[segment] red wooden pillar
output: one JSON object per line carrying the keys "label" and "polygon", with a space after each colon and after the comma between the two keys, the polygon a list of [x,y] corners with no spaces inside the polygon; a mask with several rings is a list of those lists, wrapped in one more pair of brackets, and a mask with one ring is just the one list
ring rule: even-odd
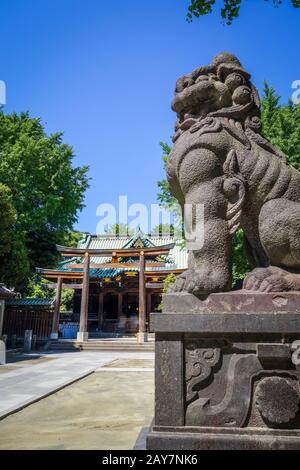
{"label": "red wooden pillar", "polygon": [[87,323],[88,321],[88,312],[89,290],[89,275],[90,257],[88,253],[85,253],[84,266],[83,280],[82,289],[81,306],[80,313],[80,326],[79,331],[77,335],[77,340],[81,342],[89,340],[88,339]]}
{"label": "red wooden pillar", "polygon": [[100,330],[102,329],[103,321],[103,299],[104,295],[103,292],[100,292],[99,297],[99,302],[98,319],[98,329]]}
{"label": "red wooden pillar", "polygon": [[145,275],[145,256],[143,251],[140,252],[139,273],[139,326],[138,341],[143,342],[147,341],[146,322],[146,298]]}
{"label": "red wooden pillar", "polygon": [[122,313],[123,307],[123,294],[122,292],[118,292],[118,320],[120,320],[120,316],[121,318],[123,311]]}
{"label": "red wooden pillar", "polygon": [[146,317],[146,321],[148,321],[148,325],[149,327],[149,322],[151,310],[151,292],[147,292],[146,297],[147,295],[147,306]]}
{"label": "red wooden pillar", "polygon": [[60,312],[61,299],[62,287],[63,278],[59,276],[57,280],[56,293],[54,305],[54,310],[52,322],[52,327],[50,337],[52,339],[58,339],[59,320]]}

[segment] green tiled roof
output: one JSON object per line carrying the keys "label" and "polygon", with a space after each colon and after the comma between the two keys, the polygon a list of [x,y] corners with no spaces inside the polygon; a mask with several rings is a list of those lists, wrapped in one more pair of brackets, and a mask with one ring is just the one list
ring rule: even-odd
{"label": "green tiled roof", "polygon": [[45,299],[35,298],[24,298],[22,299],[11,299],[6,301],[6,305],[9,306],[51,306],[54,302],[54,300],[49,298]]}
{"label": "green tiled roof", "polygon": [[138,271],[138,269],[136,268],[107,268],[101,269],[97,268],[99,269],[91,269],[91,274],[90,272],[91,277],[95,277],[100,279],[105,277],[112,278],[117,276],[123,272],[134,271]]}
{"label": "green tiled roof", "polygon": [[[119,249],[132,247],[139,237],[145,246],[145,247],[166,245],[174,242],[174,237],[162,234],[161,236],[157,235],[147,235],[139,230],[134,236],[118,236],[102,234],[98,235],[86,235],[86,238],[82,240],[78,243],[78,248],[101,249]],[[185,247],[182,247],[182,242],[175,242],[175,245],[170,251],[167,264],[165,269],[187,269],[187,259],[188,253]],[[107,263],[111,261],[112,258],[92,256],[90,262],[96,264]]]}
{"label": "green tiled roof", "polygon": [[[89,271],[89,276],[92,278],[96,278],[101,279],[106,277],[110,277],[112,278],[117,276],[123,272],[134,271],[138,272],[138,268],[130,268],[126,267],[126,268],[91,268]],[[83,268],[74,268],[60,267],[59,271],[66,272],[83,272]]]}
{"label": "green tiled roof", "polygon": [[[165,266],[156,266],[157,261],[153,259],[147,260],[147,264],[146,271],[155,271],[181,269],[187,269],[187,250],[183,247],[181,242],[176,242],[172,236],[168,235],[146,235],[139,229],[133,236],[95,235],[86,234],[85,238],[79,241],[77,248],[85,249],[114,250],[130,248],[135,247],[137,242],[146,248],[174,244],[174,246],[170,251],[169,255],[160,257],[165,261]],[[100,266],[95,268],[90,267],[90,277],[101,279],[106,277],[111,278],[115,277],[123,272],[130,271],[139,271],[138,267],[119,267],[117,268],[111,267],[101,268]],[[83,259],[74,257],[70,258],[66,257],[58,265],[57,270],[63,272],[83,272],[83,267],[69,267],[73,264],[81,264]],[[91,256],[90,263],[98,265],[111,263],[112,257]],[[127,258],[123,256],[122,260],[127,263],[131,261],[136,263],[137,259]],[[36,269],[39,273],[39,268]]]}
{"label": "green tiled roof", "polygon": [[123,247],[124,248],[133,248],[138,241],[140,241],[142,245],[146,248],[155,246],[154,244],[147,235],[143,233],[139,228],[136,233],[127,241]]}

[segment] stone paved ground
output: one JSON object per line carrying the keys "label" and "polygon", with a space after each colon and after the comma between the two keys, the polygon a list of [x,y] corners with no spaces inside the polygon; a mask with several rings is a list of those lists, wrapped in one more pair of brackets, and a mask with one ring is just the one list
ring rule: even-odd
{"label": "stone paved ground", "polygon": [[20,366],[18,375],[13,375],[17,370],[1,374],[0,378],[1,396],[0,401],[2,405],[2,385],[5,385],[5,376],[10,379],[5,390],[8,395],[9,385],[14,396],[21,394],[22,387],[26,384],[26,396],[36,394],[39,387],[45,388],[47,383],[49,388],[51,383],[56,386],[62,378],[62,371],[68,372],[68,377],[75,373],[76,366],[78,374],[91,369],[96,369],[94,373],[33,404],[5,418],[0,421],[0,449],[132,449],[141,427],[150,425],[153,414],[153,353],[121,352],[80,352],[56,354],[50,356],[55,360],[41,362],[36,365]]}
{"label": "stone paved ground", "polygon": [[[43,353],[17,356],[5,366],[0,366],[1,370],[0,379],[0,418],[33,402],[74,381],[84,377],[107,364],[119,359],[125,360],[129,359],[134,360],[138,360],[153,359],[153,353],[149,352],[120,352],[116,351],[112,352],[85,352]],[[136,371],[139,369],[134,362],[131,370]],[[116,366],[115,371],[119,370]]]}

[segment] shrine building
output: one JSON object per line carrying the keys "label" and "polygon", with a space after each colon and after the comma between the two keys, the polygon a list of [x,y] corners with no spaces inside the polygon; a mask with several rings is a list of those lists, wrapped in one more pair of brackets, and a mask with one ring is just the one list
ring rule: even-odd
{"label": "shrine building", "polygon": [[63,287],[74,289],[72,320],[78,323],[77,341],[86,341],[91,334],[103,334],[112,333],[121,334],[138,333],[138,338],[142,343],[145,339],[149,328],[149,313],[159,311],[162,297],[164,279],[171,273],[178,275],[187,268],[187,250],[170,235],[146,235],[139,228],[133,236],[97,235],[87,234],[84,239],[80,240],[76,248],[57,246],[62,258],[56,269],[37,269],[38,273],[56,289],[51,336],[52,340],[58,337],[60,319],[61,292]]}

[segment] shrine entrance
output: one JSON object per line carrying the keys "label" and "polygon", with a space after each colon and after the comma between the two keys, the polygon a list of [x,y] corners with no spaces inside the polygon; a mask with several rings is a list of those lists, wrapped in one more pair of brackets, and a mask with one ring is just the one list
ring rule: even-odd
{"label": "shrine entrance", "polygon": [[103,298],[103,309],[104,319],[107,320],[118,320],[118,298],[117,294],[111,293],[106,293]]}
{"label": "shrine entrance", "polygon": [[135,333],[138,331],[138,321],[139,303],[139,299],[138,292],[130,292],[123,294],[123,303],[122,307],[123,315],[123,319],[125,316],[126,322],[126,328],[128,332]]}
{"label": "shrine entrance", "polygon": [[129,317],[134,315],[138,316],[139,301],[138,292],[136,293],[126,293],[123,297],[123,313],[127,316]]}
{"label": "shrine entrance", "polygon": [[[88,341],[88,333],[138,334],[136,339],[140,342],[147,341],[147,334],[149,330],[149,312],[154,311],[160,311],[160,306],[163,281],[171,271],[167,265],[170,250],[174,249],[175,242],[156,245],[149,239],[144,237],[139,232],[119,248],[113,249],[84,246],[74,247],[56,246],[63,258],[70,258],[70,262],[64,265],[64,269],[38,269],[39,273],[48,279],[56,279],[56,284],[52,285],[56,290],[56,294],[51,334],[53,338],[58,336],[60,317],[61,294],[63,288],[71,288],[75,290],[73,313],[79,323],[79,330],[77,334],[77,341],[82,342]],[[181,273],[182,269],[174,268],[172,272]]]}

